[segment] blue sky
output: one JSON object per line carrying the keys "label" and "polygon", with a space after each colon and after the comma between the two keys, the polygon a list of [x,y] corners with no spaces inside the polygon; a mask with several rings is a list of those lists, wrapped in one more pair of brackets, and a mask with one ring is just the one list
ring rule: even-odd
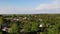
{"label": "blue sky", "polygon": [[29,7],[27,8],[31,7],[35,7],[40,4],[45,3],[49,3],[53,1],[51,0],[0,0],[0,6],[3,6],[1,7],[6,6],[10,6],[21,7],[26,7],[24,8]]}
{"label": "blue sky", "polygon": [[[59,4],[60,0],[0,0],[0,14],[8,13],[9,14],[9,13],[17,13],[18,14],[18,13],[20,14],[20,13],[23,13],[24,14],[24,13],[41,13],[41,11],[43,11],[43,14],[45,12],[46,14],[47,12],[49,13],[49,8],[51,10],[53,8],[54,11],[58,8],[58,6],[60,7],[60,4]],[[48,10],[47,12],[42,10]],[[55,6],[56,4],[58,4],[58,6]],[[52,7],[52,6],[55,6],[55,7]],[[50,8],[51,6],[52,8]],[[52,12],[50,12],[51,14]],[[41,8],[43,8],[41,9]],[[58,2],[58,3],[57,3]],[[55,9],[55,10],[54,9]],[[40,12],[39,11],[40,11]],[[54,12],[53,13],[54,13]]]}

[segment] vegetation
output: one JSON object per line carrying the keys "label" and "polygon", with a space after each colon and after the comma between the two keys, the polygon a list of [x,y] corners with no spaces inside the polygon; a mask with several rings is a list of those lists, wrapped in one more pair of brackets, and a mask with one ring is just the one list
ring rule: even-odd
{"label": "vegetation", "polygon": [[[37,32],[37,34],[40,34],[38,33],[42,34],[60,34],[60,14],[35,14],[27,15],[29,14],[25,15],[17,15],[13,14],[15,15],[2,16],[4,15],[0,16],[0,28],[1,26],[4,22],[3,20],[6,19],[7,21],[8,26],[10,26],[9,31],[10,34],[19,34],[20,32],[20,28],[24,29],[23,30],[22,32],[24,33],[28,32],[35,31]],[[39,25],[41,24],[45,24],[43,26],[48,28],[45,28],[43,32],[38,32],[37,31],[39,30]],[[45,25],[50,25],[48,27]],[[3,32],[1,31],[0,31],[0,34]],[[16,18],[16,20],[13,19]],[[9,20],[11,21],[8,21]]]}

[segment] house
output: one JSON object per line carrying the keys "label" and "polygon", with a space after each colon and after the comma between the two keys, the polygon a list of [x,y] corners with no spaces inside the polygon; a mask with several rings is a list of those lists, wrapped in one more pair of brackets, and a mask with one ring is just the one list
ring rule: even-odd
{"label": "house", "polygon": [[5,27],[1,30],[4,31],[8,32],[8,28],[6,27]]}
{"label": "house", "polygon": [[39,18],[39,21],[43,21],[43,20]]}
{"label": "house", "polygon": [[40,24],[39,27],[43,27],[43,24]]}
{"label": "house", "polygon": [[6,22],[1,25],[1,29],[3,33],[6,32],[4,33],[8,33],[8,29],[11,27],[9,26],[8,25]]}
{"label": "house", "polygon": [[46,28],[45,24],[40,24],[39,27],[38,32],[43,32]]}
{"label": "house", "polygon": [[23,20],[27,19],[27,17],[24,17]]}
{"label": "house", "polygon": [[8,28],[6,27],[5,26],[2,30],[2,34],[8,34],[9,32]]}

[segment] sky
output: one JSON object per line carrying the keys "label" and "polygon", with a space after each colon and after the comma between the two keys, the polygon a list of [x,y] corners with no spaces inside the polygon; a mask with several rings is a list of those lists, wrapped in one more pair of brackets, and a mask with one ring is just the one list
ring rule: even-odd
{"label": "sky", "polygon": [[49,13],[47,14],[52,13],[56,13],[54,14],[59,13],[60,15],[60,0],[0,0],[0,14],[40,14],[47,13],[45,14]]}

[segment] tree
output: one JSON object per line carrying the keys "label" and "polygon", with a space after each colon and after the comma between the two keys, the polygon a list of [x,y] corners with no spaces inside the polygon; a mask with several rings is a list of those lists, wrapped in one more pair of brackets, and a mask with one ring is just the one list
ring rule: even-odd
{"label": "tree", "polygon": [[31,30],[31,28],[30,23],[25,23],[23,27],[25,33],[26,32],[30,32]]}
{"label": "tree", "polygon": [[0,24],[4,23],[3,22],[3,17],[0,17]]}
{"label": "tree", "polygon": [[32,22],[30,23],[31,27],[31,31],[37,31],[38,29],[38,23],[34,22]]}
{"label": "tree", "polygon": [[10,29],[10,33],[13,34],[18,34],[18,27],[16,23],[13,23]]}

